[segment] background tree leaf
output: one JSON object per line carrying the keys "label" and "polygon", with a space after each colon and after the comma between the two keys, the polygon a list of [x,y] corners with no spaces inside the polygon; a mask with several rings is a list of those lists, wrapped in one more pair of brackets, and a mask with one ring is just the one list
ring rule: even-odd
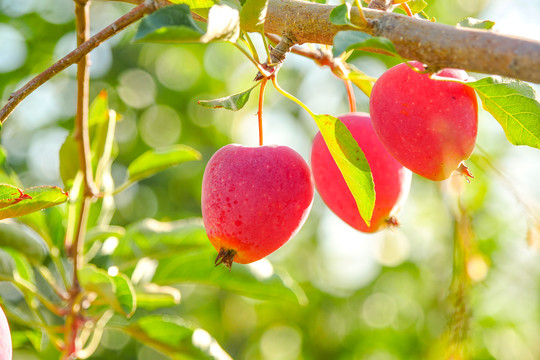
{"label": "background tree leaf", "polygon": [[215,5],[211,7],[208,16],[208,23],[206,33],[201,29],[192,18],[189,6],[182,4],[163,7],[142,20],[135,37],[136,41],[171,43],[199,42],[206,43],[212,41],[225,41],[236,42],[240,33],[240,26],[239,11],[226,5]]}
{"label": "background tree leaf", "polygon": [[[128,228],[125,236],[120,241],[114,255],[120,264],[123,260],[146,258],[160,260],[152,281],[159,286],[171,286],[187,283],[208,285],[221,288],[249,297],[266,300],[281,300],[304,303],[305,295],[298,285],[285,275],[270,271],[268,278],[261,278],[253,267],[237,264],[230,272],[223,267],[218,268],[214,267],[214,260],[217,254],[208,239],[201,218],[194,218],[169,222],[162,222],[152,219],[146,219],[134,224]],[[135,267],[136,262],[124,262],[122,267],[124,272]]]}
{"label": "background tree leaf", "polygon": [[346,2],[345,3],[337,6],[330,12],[329,21],[336,25],[353,25],[350,18],[351,4],[350,4]]}
{"label": "background tree leaf", "polygon": [[[174,358],[178,358],[178,354],[182,354],[182,358],[195,359],[210,359],[215,358],[213,354],[219,349],[220,355],[220,359],[231,359],[214,339],[205,331],[197,328],[178,317],[167,315],[150,315],[139,319],[127,327],[122,327],[121,330],[127,333],[140,342],[156,349]],[[205,334],[204,338],[209,343],[202,344],[198,344],[196,337],[196,332]]]}
{"label": "background tree leaf", "polygon": [[108,308],[112,308],[118,313],[128,317],[132,315],[136,307],[135,301],[136,297],[134,289],[126,275],[114,276],[109,275],[108,272],[91,264],[86,264],[79,272],[79,280],[83,288],[87,291],[95,292],[99,296],[94,301],[93,306],[95,312],[100,312]]}
{"label": "background tree leaf", "polygon": [[305,303],[305,295],[302,291],[298,294],[299,287],[287,285],[288,280],[271,271],[268,276],[260,274],[257,270],[256,265],[248,266],[237,264],[229,271],[225,266],[215,267],[214,260],[217,254],[208,241],[208,246],[203,248],[186,250],[172,257],[161,259],[155,273],[153,280],[157,285],[197,284],[215,286],[244,296],[264,300],[277,300],[298,303]]}
{"label": "background tree leaf", "polygon": [[0,221],[0,247],[8,247],[17,251],[26,256],[31,261],[34,263],[41,263],[48,254],[49,250],[46,243],[39,235],[39,234],[27,226],[16,222],[7,220],[9,221]]}
{"label": "background tree leaf", "polygon": [[223,108],[229,110],[236,111],[242,109],[249,99],[252,90],[260,84],[258,83],[246,91],[240,93],[217,99],[211,100],[200,100],[196,103],[204,107],[215,108]]}
{"label": "background tree leaf", "polygon": [[111,276],[116,286],[116,292],[115,290],[116,298],[122,308],[123,314],[128,318],[132,316],[135,312],[137,307],[137,299],[135,290],[129,278],[125,274],[119,273],[117,275]]}
{"label": "background tree leaf", "polygon": [[416,14],[422,12],[427,6],[428,5],[426,1],[424,0],[412,0],[408,2],[407,3],[413,14]]}
{"label": "background tree leaf", "polygon": [[208,0],[170,0],[171,3],[176,4],[184,4],[188,5],[191,9],[200,9],[211,8],[215,3],[214,1]]}
{"label": "background tree leaf", "polygon": [[399,57],[392,42],[389,39],[381,37],[375,37],[359,31],[348,30],[338,32],[334,38],[333,55],[336,57],[346,51],[355,50],[365,50],[377,52],[387,55]]}
{"label": "background tree leaf", "polygon": [[263,31],[264,23],[266,16],[268,4],[269,0],[247,0],[243,5],[240,14],[240,24],[241,28],[249,27],[250,28],[255,28],[259,31]]}
{"label": "background tree leaf", "polygon": [[314,115],[314,118],[333,158],[340,170],[352,194],[355,199],[361,216],[369,226],[375,203],[375,194],[373,178],[367,161],[364,154],[347,128],[339,119],[329,115]]}
{"label": "background tree leaf", "polygon": [[159,286],[153,283],[146,284],[141,290],[137,289],[136,295],[137,297],[137,307],[151,310],[178,305],[181,300],[181,294],[179,290],[173,287],[165,286]]}
{"label": "background tree leaf", "polygon": [[155,149],[147,151],[131,162],[128,168],[129,175],[128,180],[129,183],[135,182],[171,167],[188,161],[199,160],[201,159],[201,154],[191,147],[184,145],[176,145],[163,149]]}
{"label": "background tree leaf", "polygon": [[59,169],[61,178],[64,185],[67,189],[71,189],[74,180],[79,170],[78,145],[72,133],[70,133],[66,138],[60,149],[59,154]]}
{"label": "background tree leaf", "polygon": [[189,6],[184,4],[178,4],[161,8],[152,14],[144,18],[141,22],[134,39],[138,41],[165,42],[163,43],[176,42],[198,42],[204,32],[195,22],[192,17]]}
{"label": "background tree leaf", "polygon": [[68,197],[68,194],[58,187],[54,186],[41,186],[29,188],[24,190],[25,194],[31,197],[31,199],[25,199],[13,205],[0,209],[0,220],[5,218],[16,217],[24,215],[57,205],[67,201]]}
{"label": "background tree leaf", "polygon": [[0,276],[8,279],[12,279],[13,278],[16,267],[15,261],[14,260],[8,252],[0,248]]}
{"label": "background tree leaf", "polygon": [[206,33],[201,38],[201,42],[206,43],[212,41],[220,40],[223,41],[236,42],[240,34],[240,16],[239,11],[227,5],[215,5],[209,10],[208,21],[208,25]]}
{"label": "background tree leaf", "polygon": [[471,87],[476,91],[482,102],[483,106],[500,124],[503,128],[508,139],[513,145],[526,145],[540,149],[540,102],[533,88],[529,85],[521,81],[512,79],[507,79],[496,76],[490,76],[474,82],[468,82],[463,84]]}
{"label": "background tree leaf", "polygon": [[458,26],[461,27],[472,28],[488,30],[492,29],[495,24],[495,22],[488,20],[481,20],[469,17],[467,17],[458,23]]}

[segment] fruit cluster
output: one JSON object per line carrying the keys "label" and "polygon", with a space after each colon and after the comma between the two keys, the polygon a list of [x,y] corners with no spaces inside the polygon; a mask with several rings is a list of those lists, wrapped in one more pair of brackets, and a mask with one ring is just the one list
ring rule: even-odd
{"label": "fruit cluster", "polygon": [[376,196],[375,204],[369,227],[360,216],[356,202],[320,133],[315,136],[311,156],[311,169],[298,153],[289,148],[281,146],[248,147],[231,144],[218,150],[210,160],[204,174],[202,188],[202,213],[208,237],[218,253],[216,265],[223,263],[230,268],[233,262],[248,263],[261,259],[279,248],[299,230],[308,215],[314,193],[312,177],[322,199],[331,210],[351,226],[360,231],[371,233],[397,223],[394,216],[407,196],[410,187],[412,172],[435,181],[447,179],[455,170],[470,176],[463,163],[473,151],[477,132],[477,104],[474,91],[462,83],[469,78],[463,70],[445,69],[437,73],[438,79],[432,79],[419,62],[401,63],[388,70],[375,82],[370,99],[370,114],[352,113],[339,117],[361,148],[371,169]]}

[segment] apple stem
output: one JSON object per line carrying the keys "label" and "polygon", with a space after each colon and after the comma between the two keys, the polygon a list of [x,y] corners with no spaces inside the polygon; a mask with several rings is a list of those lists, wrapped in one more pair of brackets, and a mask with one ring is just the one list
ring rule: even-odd
{"label": "apple stem", "polygon": [[414,15],[411,10],[407,3],[404,2],[399,5],[407,14],[410,17],[414,17]]}
{"label": "apple stem", "polygon": [[353,88],[352,83],[350,80],[346,79],[342,80],[344,81],[346,87],[348,98],[350,112],[355,113],[357,110],[356,106],[356,102]]}
{"label": "apple stem", "polygon": [[224,264],[229,270],[230,272],[232,265],[233,261],[236,254],[236,250],[230,249],[220,248],[220,250],[215,260],[215,266],[217,266],[221,264]]}
{"label": "apple stem", "polygon": [[261,82],[260,93],[259,93],[258,114],[257,112],[258,118],[259,140],[259,146],[263,146],[263,126],[262,119],[263,111],[264,93],[266,85],[268,80],[267,78],[263,78]]}

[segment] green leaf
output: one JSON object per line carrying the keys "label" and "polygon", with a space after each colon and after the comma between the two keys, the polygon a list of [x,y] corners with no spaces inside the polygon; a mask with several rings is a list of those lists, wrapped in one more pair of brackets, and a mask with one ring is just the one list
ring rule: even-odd
{"label": "green leaf", "polygon": [[413,14],[416,14],[422,12],[428,4],[427,3],[425,0],[412,0],[408,2],[407,3]]}
{"label": "green leaf", "polygon": [[352,194],[355,199],[361,216],[369,227],[375,203],[375,194],[373,178],[367,161],[364,154],[347,128],[339,119],[329,115],[313,115],[318,126],[322,136],[332,156],[340,170]]}
{"label": "green leaf", "polygon": [[13,221],[0,221],[0,246],[14,249],[27,257],[31,261],[34,263],[41,263],[48,254],[49,252],[47,245],[43,239],[33,230],[27,226]]}
{"label": "green leaf", "polygon": [[152,219],[144,219],[129,226],[124,237],[120,239],[119,243],[114,252],[114,256],[127,260],[139,259],[141,257],[151,257],[163,254],[170,256],[187,249],[198,248],[208,246],[208,239],[203,224],[202,219],[197,218],[185,219],[169,222],[163,222]]}
{"label": "green leaf", "polygon": [[540,105],[539,100],[534,90],[527,84],[521,81],[512,79],[507,79],[496,76],[484,78],[474,82],[464,84],[472,88],[476,91],[482,102],[483,106],[502,126],[509,141],[515,145],[526,145],[540,149]]}
{"label": "green leaf", "polygon": [[226,269],[214,268],[214,259],[217,254],[211,246],[200,218],[166,222],[162,222],[152,219],[146,219],[128,227],[126,234],[120,241],[114,253],[115,260],[128,260],[122,264],[124,269],[135,267],[136,263],[133,258],[137,260],[143,257],[159,259],[159,265],[152,281],[161,286],[173,285],[181,283],[197,283],[215,286],[247,296],[260,299],[273,300],[278,299],[301,303],[305,302],[305,295],[299,286],[285,274],[274,274],[262,280],[250,266],[238,265],[234,267],[230,273]]}
{"label": "green leaf", "polygon": [[337,57],[345,51],[356,50],[362,50],[382,53],[386,55],[395,56],[399,57],[392,42],[388,39],[383,37],[375,37],[359,31],[348,30],[338,32],[334,38],[333,55]]}
{"label": "green leaf", "polygon": [[261,276],[254,267],[235,264],[230,272],[225,266],[215,267],[214,260],[217,254],[208,241],[207,247],[196,249],[187,249],[173,257],[160,260],[153,279],[157,285],[173,285],[191,283],[215,286],[248,297],[265,300],[278,300],[296,303],[302,303],[306,300],[303,292],[288,278],[284,278],[273,273],[268,276]]}
{"label": "green leaf", "polygon": [[242,109],[245,105],[249,99],[251,91],[260,84],[258,83],[246,91],[240,93],[217,99],[213,100],[199,100],[198,103],[199,105],[210,108],[223,108],[229,110],[236,111]]}
{"label": "green leaf", "polygon": [[201,38],[201,42],[205,43],[218,40],[223,41],[236,42],[240,34],[240,15],[238,10],[226,5],[215,5],[209,10],[207,32]]}
{"label": "green leaf", "polygon": [[135,182],[155,174],[168,168],[185,162],[202,159],[201,154],[191,147],[184,145],[175,145],[165,149],[157,150],[155,149],[147,151],[133,161],[128,167],[129,176],[127,181],[131,183]]}
{"label": "green leaf", "polygon": [[54,186],[42,186],[38,187],[34,187],[26,189],[23,192],[31,198],[25,199],[15,204],[0,209],[0,220],[5,218],[16,217],[24,215],[57,205],[67,201],[68,197],[68,194],[58,187]]}
{"label": "green leaf", "polygon": [[[140,342],[156,349],[168,355],[172,358],[178,358],[178,354],[182,354],[182,358],[207,359],[211,359],[216,358],[209,353],[215,354],[217,352],[226,353],[220,347],[216,340],[211,337],[206,331],[196,328],[181,318],[173,316],[159,315],[150,315],[139,319],[126,327],[122,327],[121,330],[127,333]],[[210,343],[199,344],[197,348],[197,340],[194,336],[194,332],[204,332],[204,339]]]}
{"label": "green leaf", "polygon": [[210,8],[216,3],[210,0],[169,0],[171,3],[176,4],[184,4],[188,5],[190,9],[203,9]]}
{"label": "green leaf", "polygon": [[145,284],[144,289],[137,291],[137,304],[138,308],[143,308],[151,310],[167,307],[171,307],[179,304],[181,299],[181,294],[179,290],[173,287],[165,286],[159,286],[150,282],[149,284]]}
{"label": "green leaf", "polygon": [[60,162],[59,166],[60,174],[62,181],[67,189],[71,189],[73,185],[73,182],[79,170],[78,144],[74,138],[73,133],[72,133],[67,136],[65,141],[61,147],[59,153],[59,158]]}
{"label": "green leaf", "polygon": [[29,196],[23,193],[23,191],[11,185],[7,184],[0,184],[0,209],[13,205],[25,199],[29,199]]}
{"label": "green leaf", "polygon": [[351,21],[350,16],[351,6],[352,5],[346,2],[345,3],[335,7],[330,13],[329,19],[331,23],[335,24],[336,25],[350,25],[355,26]]}
{"label": "green leaf", "polygon": [[135,310],[136,306],[135,302],[136,298],[135,292],[128,278],[124,275],[111,276],[106,271],[91,264],[86,264],[79,272],[79,280],[83,288],[88,291],[95,292],[98,296],[93,304],[100,308],[112,308],[118,313],[130,318]]}
{"label": "green leaf", "polygon": [[116,286],[116,297],[119,303],[122,308],[122,312],[125,316],[129,318],[134,314],[137,307],[137,299],[134,287],[129,278],[124,274],[120,273],[118,274],[112,277],[112,278]]}
{"label": "green leaf", "polygon": [[206,33],[196,24],[191,15],[189,6],[183,4],[164,7],[143,19],[135,36],[135,41],[142,41],[168,43],[200,42],[205,43],[212,41],[225,41],[236,42],[240,33],[240,22],[238,10],[232,8],[226,5],[214,5],[210,10],[208,16],[208,24]]}
{"label": "green leaf", "polygon": [[36,280],[34,271],[31,264],[25,256],[16,251],[11,251],[7,250],[14,261],[16,267],[16,271],[19,277],[20,278],[32,284],[36,284]]}
{"label": "green leaf", "polygon": [[240,14],[240,24],[241,28],[246,28],[255,29],[262,32],[264,28],[264,24],[266,16],[269,0],[247,0],[242,7]]}
{"label": "green leaf", "polygon": [[479,29],[489,30],[492,29],[495,24],[495,22],[488,20],[481,20],[469,17],[467,17],[458,23],[458,27],[472,28]]}
{"label": "green leaf", "polygon": [[14,277],[14,273],[16,268],[16,266],[15,262],[9,253],[4,250],[0,249],[0,277],[5,277],[11,279]]}
{"label": "green leaf", "polygon": [[184,4],[162,7],[152,14],[143,18],[135,36],[135,41],[165,42],[197,42],[204,33],[195,22],[192,17],[189,6]]}
{"label": "green leaf", "polygon": [[355,69],[348,74],[348,79],[369,97],[370,97],[373,86],[376,80],[376,78],[371,77],[360,71]]}
{"label": "green leaf", "polygon": [[106,90],[102,90],[98,95],[92,102],[89,108],[89,116],[88,125],[93,126],[107,121],[109,116],[108,115],[109,108],[108,103],[108,96]]}

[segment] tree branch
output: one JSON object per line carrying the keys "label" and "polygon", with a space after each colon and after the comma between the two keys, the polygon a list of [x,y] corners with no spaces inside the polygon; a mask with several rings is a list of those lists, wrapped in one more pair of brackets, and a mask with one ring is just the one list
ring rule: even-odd
{"label": "tree branch", "polygon": [[139,20],[146,15],[152,13],[165,4],[163,0],[157,1],[142,2],[142,3],[95,35],[64,57],[58,61],[42,73],[32,79],[20,89],[12,94],[9,98],[7,103],[0,111],[0,124],[2,124],[20,102],[40,86],[47,81],[73,64],[78,62],[91,51],[100,45],[104,41],[123,30],[127,26]]}
{"label": "tree branch", "polygon": [[[540,42],[513,36],[505,35],[490,31],[454,27],[393,13],[368,9],[364,9],[363,13],[373,26],[364,26],[361,30],[372,35],[385,37],[393,42],[399,55],[407,59],[417,60],[436,68],[453,67],[475,72],[499,75],[540,83]],[[265,25],[265,31],[280,34],[285,31],[299,43],[318,43],[331,45],[336,32],[343,30],[356,30],[351,27],[334,25],[328,20],[330,12],[335,6],[292,0],[270,0]],[[351,15],[352,22],[362,27],[357,8],[353,8]],[[256,29],[244,29],[251,32]]]}
{"label": "tree branch", "polygon": [[[264,28],[266,32],[280,35],[285,32],[299,44],[306,43],[315,43],[332,45],[334,36],[341,30],[359,30],[375,36],[385,37],[393,42],[399,55],[406,59],[421,61],[433,68],[453,67],[480,73],[499,75],[537,83],[540,83],[540,42],[532,40],[498,33],[491,31],[454,27],[393,13],[363,8],[363,13],[368,21],[368,26],[362,23],[358,9],[354,6],[351,12],[351,21],[361,28],[334,25],[329,20],[329,15],[334,6],[296,0],[270,0]],[[131,3],[136,2],[141,3],[145,0],[117,0]],[[258,31],[254,28],[246,28],[245,31]]]}
{"label": "tree branch", "polygon": [[[475,72],[505,76],[540,84],[540,42],[490,31],[461,28],[440,24],[392,13],[363,8],[363,12],[368,21],[367,25],[362,25],[357,7],[352,9],[351,21],[361,27],[339,26],[329,23],[329,15],[334,6],[295,0],[270,0],[265,23],[265,32],[280,34],[285,32],[299,44],[306,43],[332,44],[335,34],[342,30],[360,30],[372,35],[386,37],[393,42],[399,55],[404,58],[423,62],[433,68],[453,67]],[[0,123],[4,122],[18,104],[32,92],[55,75],[79,60],[102,42],[119,32],[127,26],[159,8],[171,4],[166,0],[115,0],[123,2],[141,4],[106,28],[32,80],[10,97],[7,104],[0,110]],[[245,31],[258,31],[246,27]]]}

